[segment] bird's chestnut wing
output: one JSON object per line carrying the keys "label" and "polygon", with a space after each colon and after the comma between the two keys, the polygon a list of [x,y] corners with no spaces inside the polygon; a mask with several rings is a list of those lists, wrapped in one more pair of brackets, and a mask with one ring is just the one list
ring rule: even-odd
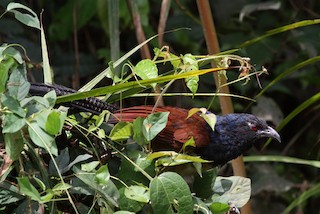
{"label": "bird's chestnut wing", "polygon": [[[153,112],[170,112],[168,119],[167,126],[157,136],[152,142],[152,146],[154,150],[168,150],[173,149],[177,151],[181,149],[182,145],[192,137],[194,138],[197,147],[201,147],[206,146],[210,143],[210,129],[204,120],[200,116],[195,114],[191,117],[187,119],[188,114],[188,110],[175,107],[170,107],[166,106],[164,107],[158,107]],[[114,115],[122,121],[130,122],[139,117],[144,118],[151,114],[153,110],[153,106],[134,106],[136,107],[125,108]]]}

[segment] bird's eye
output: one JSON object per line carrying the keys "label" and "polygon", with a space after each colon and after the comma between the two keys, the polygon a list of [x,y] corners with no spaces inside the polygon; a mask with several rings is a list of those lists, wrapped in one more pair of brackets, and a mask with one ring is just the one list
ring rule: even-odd
{"label": "bird's eye", "polygon": [[256,126],[252,126],[251,129],[256,132],[257,131],[257,127]]}
{"label": "bird's eye", "polygon": [[253,123],[249,122],[248,125],[251,129],[252,130],[256,132],[258,130],[257,126]]}

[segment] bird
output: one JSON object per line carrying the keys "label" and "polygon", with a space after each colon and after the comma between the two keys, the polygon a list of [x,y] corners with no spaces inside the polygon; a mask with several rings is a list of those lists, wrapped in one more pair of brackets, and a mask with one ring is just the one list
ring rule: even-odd
{"label": "bird", "polygon": [[208,124],[203,117],[198,114],[194,114],[188,118],[189,110],[181,108],[168,106],[163,106],[154,108],[153,106],[135,106],[119,110],[114,113],[114,117],[111,121],[113,123],[117,122],[114,118],[118,118],[118,121],[130,122],[139,117],[145,118],[152,113],[163,112],[169,112],[168,120],[165,128],[151,141],[151,148],[155,151],[173,150],[179,152],[183,146],[192,136],[196,146],[194,150],[195,154],[199,155],[206,160],[212,161],[214,165],[223,165],[232,160],[238,157],[248,150],[260,140],[264,138],[271,138],[281,142],[281,138],[278,132],[267,124],[265,121],[251,114],[243,113],[236,113],[219,116],[216,116],[216,123],[213,130]]}
{"label": "bird", "polygon": [[[73,101],[65,104],[77,110],[90,112],[94,114],[100,114],[104,109],[108,110],[113,114],[107,123],[115,124],[121,121],[126,122],[133,122],[137,117],[145,118],[152,113],[163,112],[169,112],[167,123],[165,127],[151,142],[152,151],[175,151],[180,152],[184,145],[192,136],[195,142],[195,148],[193,152],[197,155],[201,156],[204,160],[212,161],[214,166],[223,165],[241,155],[252,148],[258,142],[264,138],[271,138],[281,142],[281,138],[278,132],[267,124],[265,121],[251,114],[243,113],[236,113],[216,116],[216,122],[214,128],[210,127],[203,117],[199,114],[194,114],[188,118],[189,110],[183,108],[168,106],[162,106],[156,107],[143,105],[119,109],[112,105],[93,97],[82,100]],[[40,83],[31,83],[31,87],[29,93],[32,95],[42,95],[54,89],[58,95],[63,95],[77,92],[64,86],[54,85],[48,85]]]}

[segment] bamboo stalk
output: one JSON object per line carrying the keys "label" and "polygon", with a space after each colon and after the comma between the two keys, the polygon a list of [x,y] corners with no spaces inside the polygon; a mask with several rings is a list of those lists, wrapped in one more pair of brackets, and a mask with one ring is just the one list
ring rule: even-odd
{"label": "bamboo stalk", "polygon": [[[216,54],[220,52],[219,44],[211,11],[211,8],[208,0],[197,0],[197,3],[201,21],[209,54]],[[234,175],[246,177],[246,173],[242,155],[232,161],[232,166]],[[219,96],[220,105],[222,110],[223,114],[233,113],[233,108],[232,101],[230,97],[225,97]],[[226,78],[222,75],[219,80],[218,72],[214,74],[215,83],[220,93],[230,93],[228,86],[219,87],[227,82]],[[241,214],[250,214],[253,212],[249,201],[246,205],[241,208]],[[211,66],[215,67],[216,66],[213,61]]]}
{"label": "bamboo stalk", "polygon": [[[142,26],[141,23],[141,19],[137,5],[135,1],[133,0],[127,0],[128,6],[131,12],[132,16],[133,23],[135,27],[136,36],[139,44],[144,43],[142,42],[146,41],[146,37]],[[147,44],[141,48],[140,52],[143,59],[151,59],[151,55],[150,50]],[[154,97],[154,101],[160,106],[163,106],[164,104],[162,97]],[[160,87],[158,86],[156,86],[155,92],[160,93]]]}

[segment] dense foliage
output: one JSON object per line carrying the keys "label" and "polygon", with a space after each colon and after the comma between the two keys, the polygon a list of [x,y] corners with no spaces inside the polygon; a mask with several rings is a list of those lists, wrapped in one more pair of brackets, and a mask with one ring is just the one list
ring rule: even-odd
{"label": "dense foliage", "polygon": [[[316,12],[320,7],[318,1],[307,1],[302,6],[300,1],[285,1],[245,4],[240,0],[228,5],[223,1],[212,1],[212,7],[221,48],[225,52],[220,55],[210,56],[207,52],[195,2],[181,1],[172,2],[165,29],[175,30],[164,35],[165,47],[159,45],[156,38],[150,39],[148,45],[155,47],[151,59],[141,60],[136,52],[143,47],[137,44],[130,13],[133,7],[138,8],[142,26],[148,38],[155,36],[161,4],[157,1],[137,1],[135,6],[124,1],[119,1],[119,15],[113,19],[108,11],[112,5],[100,0],[86,1],[70,1],[63,2],[26,2],[27,7],[7,1],[0,2],[3,9],[0,19],[0,51],[1,135],[0,208],[2,212],[33,213],[36,209],[40,212],[119,213],[139,212],[144,213],[208,213],[221,213],[233,208],[243,206],[251,195],[254,213],[288,213],[294,210],[309,213],[319,213],[319,184],[319,115],[320,85],[319,64],[319,16]],[[166,104],[185,107],[209,107],[212,112],[220,112],[212,72],[228,76],[236,112],[251,111],[267,120],[280,130],[283,144],[263,144],[264,150],[252,151],[246,159],[250,178],[217,176],[216,169],[206,170],[207,162],[198,157],[172,152],[150,153],[148,144],[166,123],[166,116],[157,114],[129,123],[119,123],[114,127],[106,123],[112,115],[107,111],[95,116],[83,113],[67,114],[67,109],[55,105],[67,100],[79,99],[88,96],[101,96],[109,102],[116,103],[120,106],[153,103],[153,89],[157,91],[156,83],[163,90],[161,96]],[[28,95],[29,81],[51,82],[54,75],[54,82],[86,91],[96,86],[107,86],[84,93],[61,97],[51,92],[42,97]],[[112,34],[115,19],[120,20],[120,46],[117,54],[112,44],[116,42]],[[180,166],[191,168],[194,172],[191,184],[187,177],[178,173]],[[218,173],[225,176],[230,174],[230,167],[226,166]],[[207,69],[212,60],[219,66],[215,69]],[[38,18],[42,8],[43,28]],[[192,139],[187,144],[192,147]],[[258,100],[256,105],[251,98]],[[261,153],[270,154],[264,157]]]}

